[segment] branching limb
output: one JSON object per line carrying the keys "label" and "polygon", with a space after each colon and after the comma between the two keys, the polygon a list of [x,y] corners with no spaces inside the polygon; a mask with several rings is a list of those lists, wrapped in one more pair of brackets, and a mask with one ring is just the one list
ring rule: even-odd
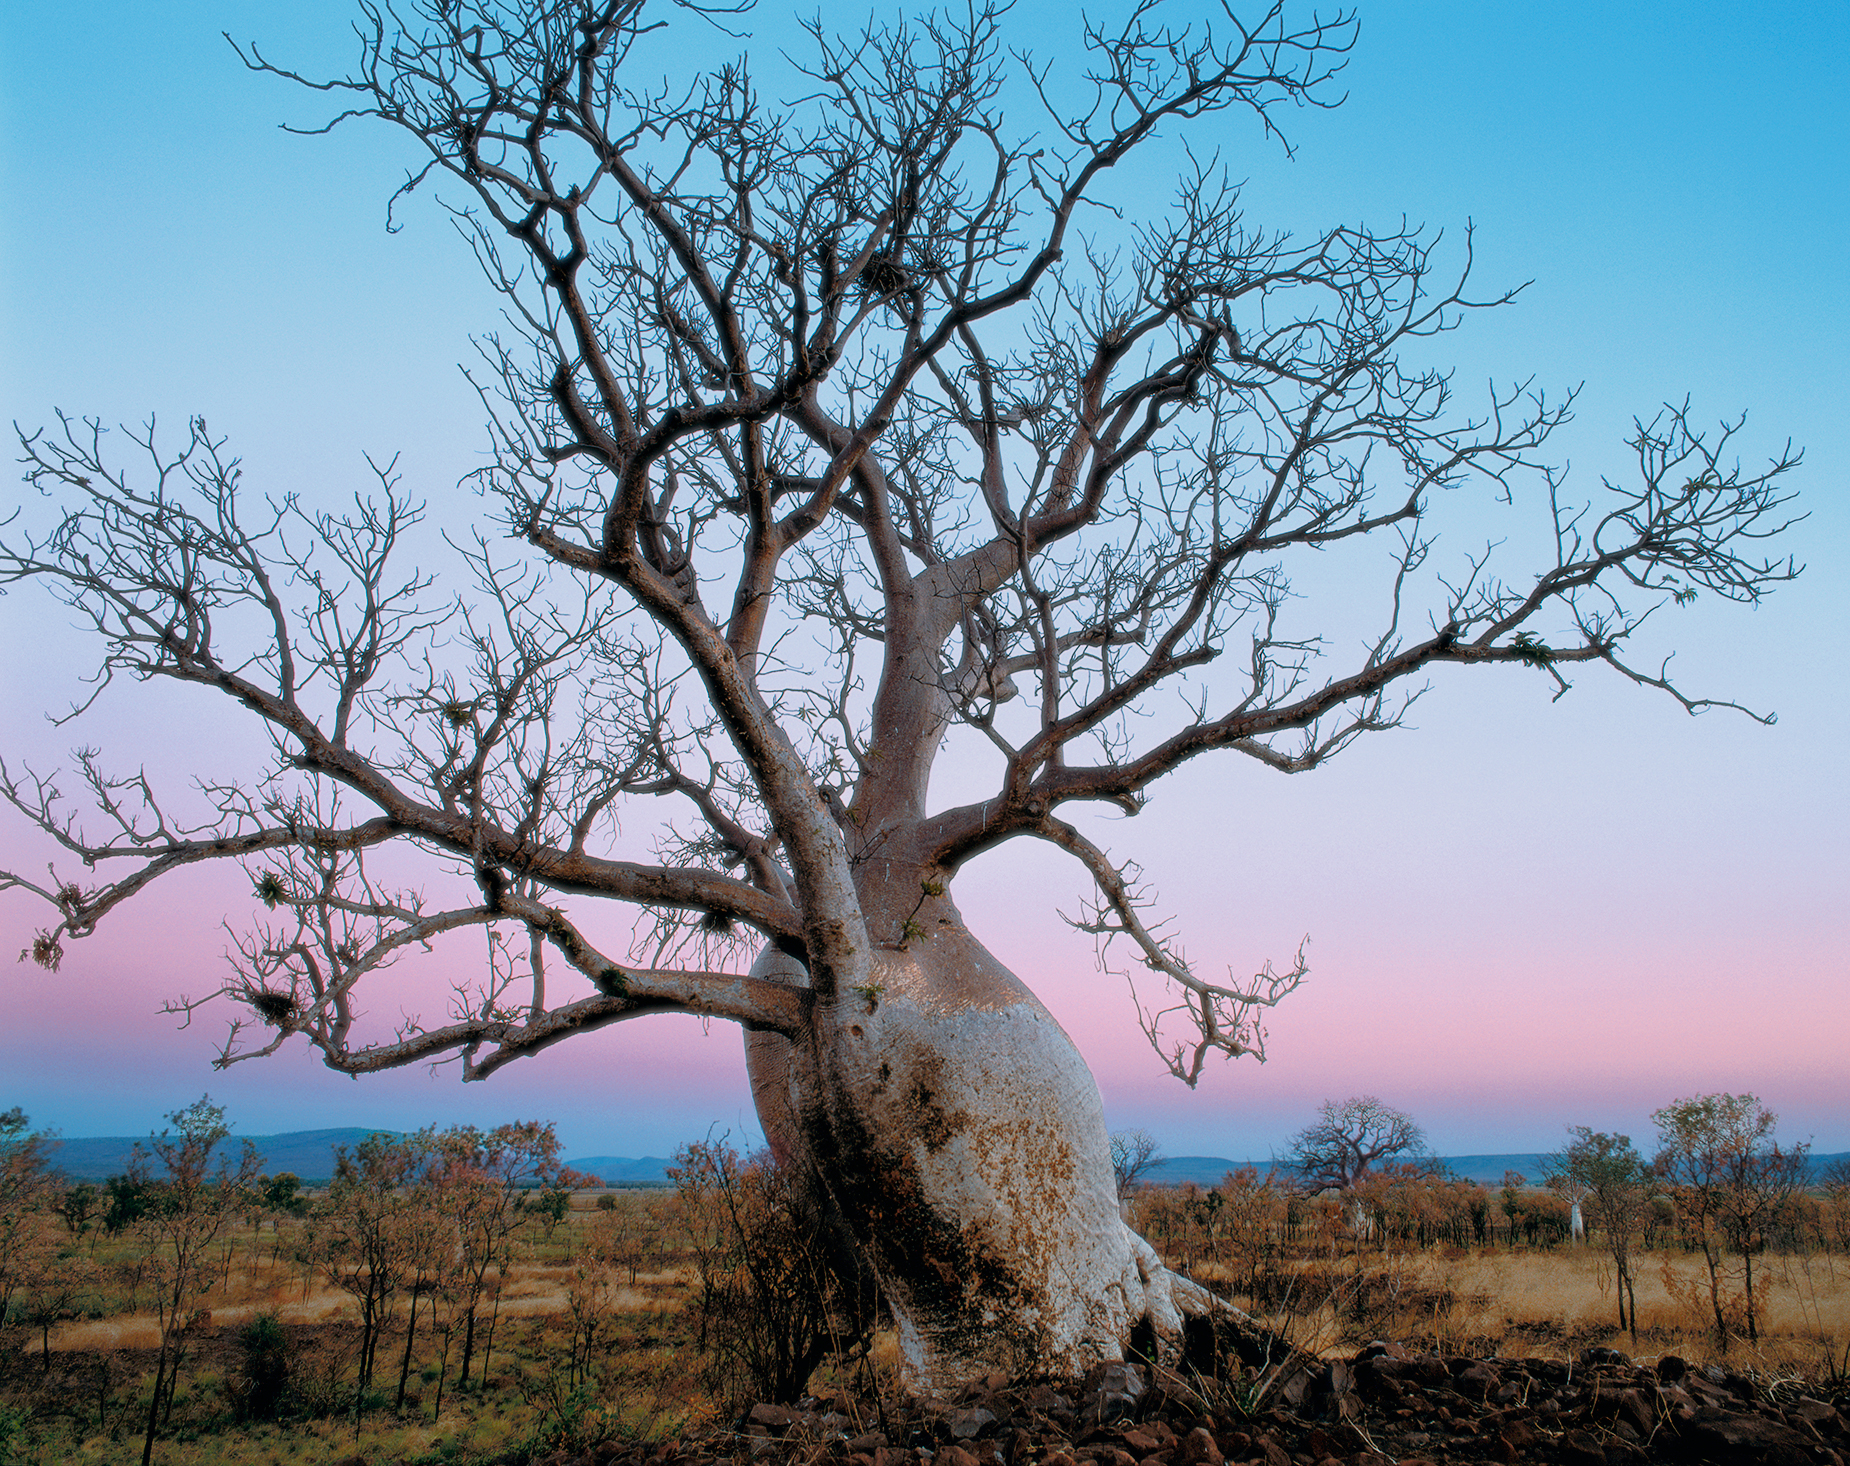
{"label": "branching limb", "polygon": [[[1108,956],[1112,944],[1122,937],[1134,946],[1144,967],[1167,978],[1180,992],[1180,1000],[1165,1007],[1146,1007],[1128,969],[1120,969],[1137,1003],[1140,1027],[1172,1074],[1194,1087],[1210,1054],[1251,1055],[1264,1062],[1266,1031],[1260,1016],[1297,990],[1309,973],[1305,943],[1300,945],[1291,969],[1278,973],[1269,963],[1245,985],[1217,984],[1200,977],[1161,930],[1148,924],[1142,914],[1153,904],[1151,894],[1137,884],[1137,867],[1117,864],[1099,847],[1066,822],[1048,818],[1033,833],[1073,854],[1091,873],[1099,896],[1083,906],[1080,917],[1065,917],[1069,924],[1096,937],[1100,967],[1110,972]],[[1173,1038],[1166,1030],[1166,1021],[1176,1017],[1192,1029],[1187,1039]]]}

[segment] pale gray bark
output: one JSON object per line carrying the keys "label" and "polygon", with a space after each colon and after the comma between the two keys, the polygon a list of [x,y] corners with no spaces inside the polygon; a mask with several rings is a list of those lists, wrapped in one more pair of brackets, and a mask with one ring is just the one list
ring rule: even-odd
{"label": "pale gray bark", "polygon": [[[1204,163],[1109,245],[1084,238],[1126,164],[1215,116],[1270,135],[1284,109],[1327,102],[1354,26],[1264,8],[1205,27],[1152,2],[1085,34],[1085,75],[1021,66],[994,7],[835,37],[817,26],[796,103],[767,103],[741,61],[660,84],[658,21],[699,37],[681,56],[732,46],[689,5],[659,13],[636,0],[517,0],[506,6],[361,3],[360,60],[350,77],[310,84],[405,135],[459,219],[516,329],[483,345],[494,464],[481,474],[526,561],[481,538],[460,550],[472,588],[445,593],[398,565],[421,510],[391,475],[344,514],[252,492],[203,422],[173,442],[147,429],[122,456],[86,421],[21,436],[29,480],[64,506],[57,523],[10,529],[0,579],[42,581],[98,633],[104,675],[188,682],[267,725],[278,761],[255,785],[213,773],[190,805],[81,753],[78,790],[6,765],[0,791],[92,877],[0,875],[53,909],[30,954],[47,964],[170,871],[227,858],[246,862],[261,906],[214,997],[239,1005],[221,1063],[303,1039],[346,1073],[454,1054],[472,1079],[578,1032],[658,1011],[701,1013],[743,1026],[768,1135],[807,1165],[887,1283],[921,1384],[948,1385],[978,1367],[1071,1367],[1115,1355],[1130,1322],[1200,1305],[1119,1222],[1098,1095],[1070,1040],[966,929],[949,889],[972,855],[1025,835],[1071,852],[1096,893],[1076,922],[1165,988],[1137,1011],[1163,1062],[1190,1084],[1214,1055],[1264,1054],[1264,1015],[1304,979],[1303,955],[1245,981],[1204,972],[1150,911],[1151,894],[1069,807],[1100,803],[1134,814],[1167,772],[1213,751],[1300,773],[1401,717],[1434,667],[1512,663],[1553,679],[1593,662],[1705,708],[1623,654],[1655,606],[1703,593],[1750,602],[1796,569],[1761,545],[1784,525],[1789,452],[1754,473],[1676,407],[1637,427],[1634,475],[1579,504],[1539,454],[1567,407],[1519,387],[1462,410],[1445,375],[1406,364],[1405,349],[1510,296],[1468,290],[1469,247],[1444,272],[1434,236],[1339,227],[1302,241],[1248,227],[1235,188]],[[1293,559],[1380,541],[1386,566],[1374,629],[1346,662],[1290,602]],[[443,1020],[368,1031],[360,1002],[395,961],[485,931],[489,960]],[[1533,515],[1552,549],[1526,570],[1478,554],[1441,564],[1428,516],[1443,497],[1476,489]],[[932,765],[947,737],[981,743],[999,771],[985,799],[933,804]],[[381,847],[413,845],[452,877],[441,900],[376,878]],[[632,952],[600,951],[584,916],[605,900],[645,915]],[[1003,115],[1009,73],[1042,98],[1035,117]],[[739,974],[765,942],[785,965]],[[646,861],[618,830],[657,832]]]}

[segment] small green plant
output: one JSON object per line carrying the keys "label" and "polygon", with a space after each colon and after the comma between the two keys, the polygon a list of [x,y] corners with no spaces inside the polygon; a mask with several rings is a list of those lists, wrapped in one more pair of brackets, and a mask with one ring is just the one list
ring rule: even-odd
{"label": "small green plant", "polygon": [[239,1413],[244,1419],[266,1421],[277,1418],[289,1380],[290,1364],[289,1341],[278,1318],[274,1313],[259,1313],[240,1333],[241,1369],[238,1377],[230,1382],[230,1390]]}
{"label": "small green plant", "polygon": [[875,1012],[880,998],[884,991],[884,984],[878,983],[856,984],[850,989],[867,1004],[867,1011],[870,1015]]}
{"label": "small green plant", "polygon": [[12,1406],[0,1405],[0,1463],[24,1462],[30,1443],[28,1438],[29,1416],[24,1409]]}
{"label": "small green plant", "polygon": [[1512,642],[1513,648],[1518,652],[1519,658],[1525,665],[1536,667],[1546,667],[1553,661],[1553,651],[1544,645],[1531,632],[1523,631],[1517,633]]}

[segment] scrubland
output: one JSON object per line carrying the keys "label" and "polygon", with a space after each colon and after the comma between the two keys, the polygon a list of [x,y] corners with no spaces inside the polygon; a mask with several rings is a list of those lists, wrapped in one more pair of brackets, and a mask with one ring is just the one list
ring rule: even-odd
{"label": "scrubland", "polygon": [[[215,1245],[212,1281],[178,1337],[179,1360],[153,1453],[157,1462],[279,1466],[326,1461],[511,1462],[613,1439],[647,1442],[725,1425],[755,1394],[749,1372],[719,1362],[728,1317],[699,1307],[712,1282],[711,1217],[669,1190],[575,1194],[562,1218],[529,1217],[481,1309],[471,1376],[460,1383],[461,1323],[435,1290],[419,1298],[420,1318],[405,1355],[412,1286],[400,1287],[383,1305],[371,1383],[359,1387],[362,1324],[348,1266],[314,1250],[314,1214],[258,1217]],[[1671,1221],[1653,1231],[1633,1260],[1637,1335],[1617,1327],[1615,1266],[1597,1233],[1583,1242],[1493,1209],[1482,1238],[1433,1222],[1357,1230],[1342,1209],[1291,1201],[1252,1180],[1211,1191],[1148,1188],[1130,1203],[1131,1215],[1169,1260],[1311,1351],[1341,1355],[1379,1337],[1439,1347],[1447,1353],[1564,1356],[1602,1344],[1644,1360],[1671,1354],[1780,1378],[1843,1383],[1850,1341],[1850,1258],[1833,1229],[1828,1197],[1804,1197],[1803,1214],[1756,1257],[1756,1338],[1717,1334],[1704,1254]],[[111,1462],[139,1458],[161,1338],[144,1238],[93,1231],[65,1240],[67,1270],[87,1280],[63,1308],[28,1322],[19,1307],[0,1339],[0,1462]],[[893,1341],[878,1330],[869,1348],[821,1367],[807,1388],[846,1403],[892,1385]],[[251,1408],[263,1339],[282,1339],[282,1384],[268,1409]],[[1740,1285],[1738,1258],[1724,1258],[1723,1304]],[[1546,1214],[1549,1198],[1530,1196],[1521,1202]]]}

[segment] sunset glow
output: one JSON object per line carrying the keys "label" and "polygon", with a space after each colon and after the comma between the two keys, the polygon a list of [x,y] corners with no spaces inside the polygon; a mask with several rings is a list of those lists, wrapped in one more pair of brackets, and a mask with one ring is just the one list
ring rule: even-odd
{"label": "sunset glow", "polygon": [[[1638,4],[1582,23],[1448,2],[1367,8],[1342,110],[1281,117],[1296,163],[1243,127],[1219,141],[1255,220],[1301,230],[1349,216],[1475,228],[1476,267],[1487,288],[1535,279],[1514,306],[1437,343],[1463,384],[1533,376],[1556,392],[1583,384],[1577,418],[1551,449],[1581,496],[1626,473],[1630,419],[1688,395],[1701,422],[1751,413],[1739,442],[1746,461],[1805,445],[1794,552],[1807,573],[1756,609],[1705,602],[1659,612],[1647,647],[1690,690],[1779,715],[1771,728],[1724,709],[1691,719],[1669,699],[1588,668],[1558,702],[1549,678],[1522,668],[1446,669],[1400,730],[1366,738],[1322,769],[1287,779],[1249,761],[1197,762],[1157,787],[1143,815],[1091,819],[1094,838],[1140,863],[1195,964],[1244,976],[1309,944],[1311,980],[1270,1018],[1269,1062],[1219,1065],[1192,1092],[1168,1077],[1137,1031],[1130,992],[1058,913],[1076,911],[1086,876],[1057,851],[1018,843],[976,859],[953,891],[974,932],[1033,986],[1092,1063],[1113,1127],[1147,1127],[1170,1153],[1266,1158],[1328,1098],[1370,1092],[1416,1115],[1440,1154],[1552,1149],[1570,1124],[1625,1131],[1649,1148],[1651,1110],[1701,1090],[1754,1091],[1782,1116],[1781,1136],[1850,1150],[1850,779],[1846,776],[1850,393],[1845,7]],[[366,453],[396,465],[449,529],[474,523],[479,501],[454,484],[481,461],[481,407],[455,365],[497,320],[467,251],[421,193],[384,229],[384,203],[410,161],[393,139],[360,127],[307,139],[276,128],[320,119],[321,103],[244,71],[221,30],[312,72],[348,63],[347,7],[209,0],[155,7],[109,0],[76,22],[58,7],[14,7],[0,24],[1,154],[11,225],[0,245],[0,399],[26,431],[64,411],[130,423],[202,413],[242,456],[252,489],[330,502],[367,487]],[[735,1029],[653,1018],[567,1043],[477,1086],[417,1069],[352,1082],[296,1052],[214,1073],[223,1014],[178,1032],[159,1004],[217,984],[229,936],[256,908],[246,877],[229,868],[165,882],[70,950],[60,972],[10,966],[0,1000],[0,1101],[70,1135],[142,1133],[207,1089],[243,1132],[524,1118],[556,1119],[568,1154],[660,1155],[711,1132],[756,1135]],[[81,744],[179,791],[191,777],[257,768],[265,746],[203,692],[119,685],[66,728],[44,719],[87,696],[95,652],[40,586],[13,585],[0,602],[0,750],[10,767],[56,768]],[[433,1016],[457,965],[480,960],[478,936],[458,939],[368,998]],[[10,809],[0,821],[0,866],[36,875],[59,853]],[[17,952],[43,920],[32,899],[0,892],[0,939]],[[981,750],[954,743],[935,788],[979,787],[990,772]],[[769,0],[754,45],[794,45],[784,14]],[[1039,0],[1018,10],[1061,35],[1067,7]]]}

